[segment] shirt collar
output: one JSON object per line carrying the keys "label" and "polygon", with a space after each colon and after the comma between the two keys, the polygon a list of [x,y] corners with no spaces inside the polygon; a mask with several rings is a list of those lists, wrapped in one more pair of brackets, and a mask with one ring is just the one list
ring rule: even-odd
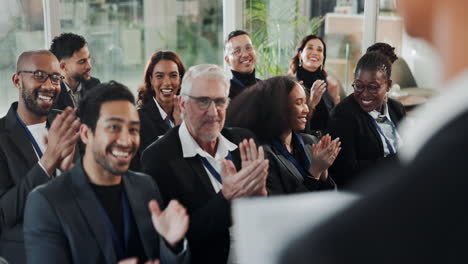
{"label": "shirt collar", "polygon": [[382,107],[383,107],[383,114],[376,110],[374,110],[372,111],[367,113],[374,119],[378,119],[380,117],[384,116],[389,120],[391,120],[388,109],[388,107],[387,103],[384,103]]}
{"label": "shirt collar", "polygon": [[419,151],[429,139],[431,137],[460,114],[467,110],[468,100],[468,93],[465,91],[468,84],[468,68],[450,81],[445,85],[439,87],[446,87],[436,96],[423,105],[414,110],[411,114],[411,119],[406,118],[401,124],[400,130],[405,143],[402,147],[399,153],[399,157],[404,163],[408,163],[412,161]]}
{"label": "shirt collar", "polygon": [[154,96],[153,98],[154,102],[155,102],[158,109],[163,120],[165,120],[167,118],[167,114],[164,110],[159,104],[155,98]]}
{"label": "shirt collar", "polygon": [[[76,92],[80,92],[82,88],[82,83],[80,82],[76,90]],[[64,82],[63,82],[67,90],[67,92],[68,92],[72,91],[70,87]]]}
{"label": "shirt collar", "polygon": [[[202,149],[191,135],[189,132],[185,122],[182,122],[179,129],[179,137],[181,141],[183,156],[185,158],[193,157],[197,155],[197,154],[203,157],[214,158]],[[220,133],[218,138],[219,142],[218,141],[217,150],[214,159],[225,158],[228,154],[229,151],[234,151],[238,146],[231,142],[227,139]]]}

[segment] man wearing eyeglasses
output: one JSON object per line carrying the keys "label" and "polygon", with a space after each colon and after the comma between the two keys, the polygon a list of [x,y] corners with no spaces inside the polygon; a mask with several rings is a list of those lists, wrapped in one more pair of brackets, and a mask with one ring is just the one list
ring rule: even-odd
{"label": "man wearing eyeglasses", "polygon": [[187,236],[192,254],[192,263],[227,263],[231,242],[229,229],[231,225],[230,201],[239,197],[258,196],[266,196],[266,180],[268,169],[268,164],[261,147],[257,148],[253,140],[253,134],[245,129],[235,128],[224,128],[225,115],[229,100],[229,83],[222,69],[215,65],[198,65],[189,69],[182,82],[180,106],[183,117],[182,124],[169,130],[167,134],[151,145],[143,152],[142,159],[143,171],[152,176],[159,185],[163,200],[168,201],[175,199],[179,201],[187,208],[190,218],[190,224]]}
{"label": "man wearing eyeglasses", "polygon": [[225,55],[224,59],[231,69],[232,75],[230,82],[230,89],[229,98],[232,99],[240,93],[246,88],[253,85],[260,80],[255,77],[256,53],[248,33],[241,30],[236,30],[229,33],[229,34],[225,43]]}
{"label": "man wearing eyeglasses", "polygon": [[45,49],[38,51],[28,51],[21,54],[18,59],[15,73],[12,78],[13,83],[19,93],[19,101],[12,104],[6,116],[0,120],[0,228],[0,255],[5,258],[11,263],[26,263],[25,257],[22,228],[23,224],[23,211],[27,195],[31,190],[55,177],[57,168],[63,171],[71,167],[75,144],[79,136],[77,132],[80,122],[76,118],[74,110],[70,108],[65,109],[63,113],[57,116],[51,126],[48,128],[47,118],[60,92],[60,81],[63,77],[60,74],[59,62],[53,54]]}
{"label": "man wearing eyeglasses", "polygon": [[76,108],[80,99],[91,89],[99,84],[100,80],[91,76],[91,72],[92,66],[91,61],[91,57],[86,40],[82,36],[71,33],[64,33],[53,39],[50,50],[59,59],[61,71],[65,78],[61,83],[61,93],[54,108],[62,110],[68,106]]}

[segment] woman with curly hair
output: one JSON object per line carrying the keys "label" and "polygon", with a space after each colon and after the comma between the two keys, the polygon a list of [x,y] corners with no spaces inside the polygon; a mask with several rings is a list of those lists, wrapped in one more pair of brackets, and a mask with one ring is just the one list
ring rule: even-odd
{"label": "woman with curly hair", "polygon": [[259,142],[261,143],[270,162],[270,169],[267,181],[267,187],[269,194],[283,194],[322,190],[335,188],[335,184],[328,173],[328,168],[334,161],[340,150],[340,142],[338,138],[332,141],[329,135],[324,136],[320,141],[315,137],[308,134],[300,133],[305,128],[307,121],[307,116],[309,112],[306,93],[302,85],[291,77],[279,76],[262,81],[247,89],[233,100],[227,111],[227,119],[228,126],[234,126],[246,128],[255,133]]}

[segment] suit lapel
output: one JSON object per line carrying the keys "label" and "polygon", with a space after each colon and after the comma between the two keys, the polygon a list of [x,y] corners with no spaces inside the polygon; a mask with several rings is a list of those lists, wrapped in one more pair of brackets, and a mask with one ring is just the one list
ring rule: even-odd
{"label": "suit lapel", "polygon": [[162,119],[161,114],[153,98],[151,101],[144,105],[148,110],[150,114],[150,118],[156,126],[160,127],[164,132],[167,132],[170,128],[165,121],[165,120]]}
{"label": "suit lapel", "polygon": [[[125,191],[131,208],[132,216],[136,224],[138,230],[132,230],[132,232],[138,232],[140,239],[145,251],[147,258],[154,258],[154,248],[159,242],[154,234],[156,232],[154,228],[151,220],[151,216],[149,211],[147,202],[151,200],[154,197],[144,197],[141,191],[139,191],[139,187],[135,180],[128,173],[123,176],[123,182]],[[159,250],[159,247],[156,248]]]}
{"label": "suit lapel", "polygon": [[272,146],[273,151],[274,149],[275,155],[278,159],[289,172],[294,176],[297,181],[297,182],[302,183],[302,182],[304,179],[300,172],[287,158],[282,155],[281,154],[277,149]]}
{"label": "suit lapel", "polygon": [[201,181],[203,186],[204,186],[208,193],[213,194],[215,194],[215,191],[207,173],[201,161],[199,156],[194,156],[196,157],[184,158],[184,160],[192,169],[196,177]]}
{"label": "suit lapel", "polygon": [[8,131],[8,135],[13,143],[17,146],[16,150],[20,151],[26,162],[27,166],[31,169],[38,160],[37,156],[27,135],[26,132],[17,119],[16,116],[17,103],[14,103],[11,107],[7,114],[6,119],[6,128]]}
{"label": "suit lapel", "polygon": [[72,170],[72,179],[74,196],[84,218],[88,224],[98,243],[100,248],[108,263],[117,263],[117,260],[109,228],[104,220],[102,208],[91,187],[85,174],[81,164],[81,160],[80,159]]}

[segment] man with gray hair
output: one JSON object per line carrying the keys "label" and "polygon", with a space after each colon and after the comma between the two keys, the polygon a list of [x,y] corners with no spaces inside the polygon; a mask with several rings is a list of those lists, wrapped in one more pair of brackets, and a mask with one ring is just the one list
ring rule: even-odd
{"label": "man with gray hair", "polygon": [[261,147],[257,148],[253,139],[254,135],[247,130],[238,128],[224,128],[225,115],[229,100],[229,82],[220,66],[206,64],[192,67],[184,76],[182,84],[180,106],[183,118],[182,124],[172,129],[143,152],[142,159],[143,171],[153,177],[159,186],[164,201],[176,199],[187,208],[190,218],[190,224],[187,236],[192,254],[192,263],[226,263],[229,254],[231,217],[230,201],[239,197],[258,196],[266,196],[266,179],[268,171],[268,162]]}

